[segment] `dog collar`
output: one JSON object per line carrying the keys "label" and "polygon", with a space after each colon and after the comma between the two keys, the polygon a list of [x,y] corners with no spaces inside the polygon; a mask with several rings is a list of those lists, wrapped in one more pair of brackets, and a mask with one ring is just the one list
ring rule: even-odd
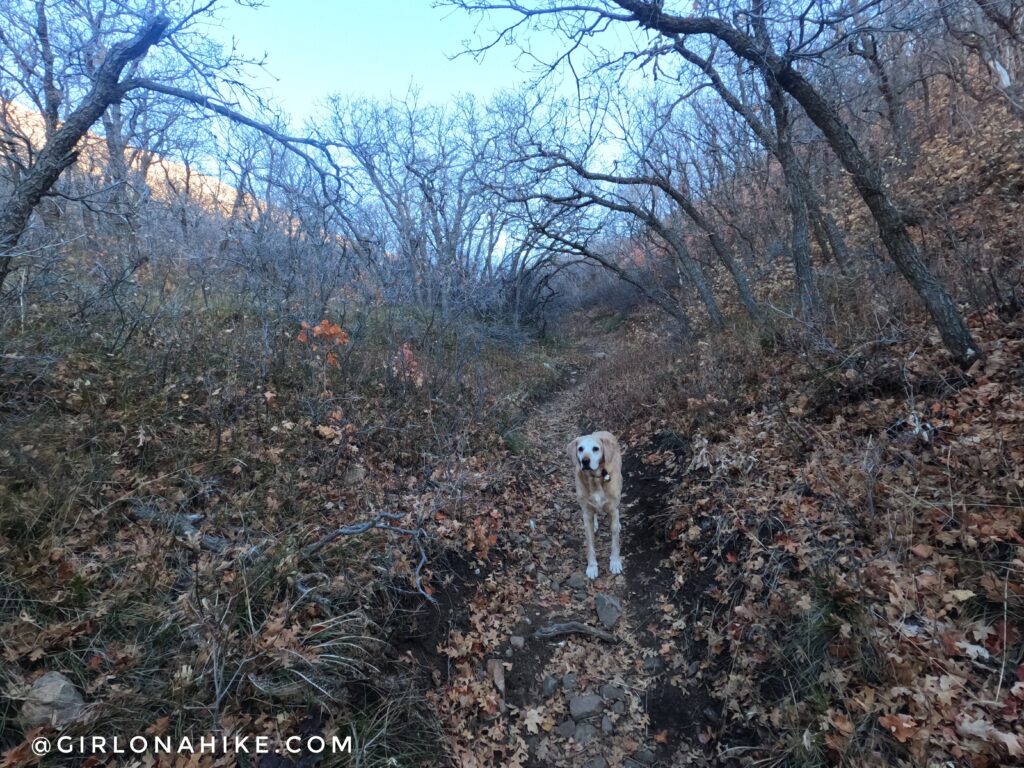
{"label": "dog collar", "polygon": [[611,477],[606,468],[602,467],[599,474],[596,473],[595,470],[585,469],[581,467],[581,472],[588,472],[594,475],[596,474],[600,477],[601,481],[605,483],[610,481]]}

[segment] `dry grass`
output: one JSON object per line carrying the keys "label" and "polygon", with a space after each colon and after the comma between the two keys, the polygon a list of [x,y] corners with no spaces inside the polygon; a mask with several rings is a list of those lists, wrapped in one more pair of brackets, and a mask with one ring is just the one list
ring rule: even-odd
{"label": "dry grass", "polygon": [[[41,670],[59,670],[72,679],[91,704],[89,717],[73,725],[69,735],[137,734],[158,726],[176,734],[251,731],[283,735],[309,728],[353,730],[359,765],[437,764],[443,753],[436,724],[421,704],[421,671],[391,645],[408,631],[408,608],[420,546],[432,552],[463,544],[433,530],[432,491],[442,481],[468,504],[473,490],[458,491],[460,464],[470,454],[501,449],[501,429],[560,375],[544,350],[475,323],[441,327],[430,317],[391,308],[367,307],[336,315],[351,336],[346,345],[302,344],[297,319],[257,317],[226,302],[186,310],[138,333],[116,352],[108,344],[119,324],[93,317],[88,334],[75,331],[48,307],[34,307],[24,331],[11,324],[2,363],[0,523],[0,640],[7,663],[0,674],[0,749],[12,747],[25,736],[14,715],[29,683]],[[404,526],[424,529],[418,541],[383,531],[343,538],[309,556],[304,548],[332,529],[379,513],[396,513]],[[219,552],[132,514],[140,505],[168,518],[186,519],[224,545]]]}

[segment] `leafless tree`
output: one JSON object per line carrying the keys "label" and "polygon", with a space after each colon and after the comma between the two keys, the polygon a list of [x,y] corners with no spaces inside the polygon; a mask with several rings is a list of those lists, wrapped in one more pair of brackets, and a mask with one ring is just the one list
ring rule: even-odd
{"label": "leafless tree", "polygon": [[861,34],[865,25],[872,22],[885,3],[880,0],[872,6],[875,13],[868,14],[860,7],[859,22],[843,3],[824,2],[801,5],[781,1],[772,5],[756,0],[749,7],[731,3],[704,14],[668,11],[665,3],[646,0],[601,0],[588,5],[571,5],[552,0],[529,2],[477,2],[473,0],[453,0],[452,4],[470,11],[503,12],[513,20],[498,32],[499,39],[513,39],[528,32],[531,25],[546,24],[567,36],[573,51],[586,48],[589,41],[612,25],[637,27],[654,35],[648,44],[626,54],[629,59],[645,59],[678,42],[693,39],[721,42],[735,57],[758,71],[765,81],[793,100],[820,131],[851,179],[877,225],[880,237],[897,268],[924,302],[953,358],[967,365],[981,353],[948,289],[925,264],[908,230],[902,211],[891,197],[880,170],[865,153],[843,119],[840,110],[815,83],[807,67],[854,33]]}

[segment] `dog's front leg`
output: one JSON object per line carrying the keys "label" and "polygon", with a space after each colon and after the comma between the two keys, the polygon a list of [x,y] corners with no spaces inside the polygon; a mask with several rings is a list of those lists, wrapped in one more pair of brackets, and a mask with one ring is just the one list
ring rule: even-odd
{"label": "dog's front leg", "polygon": [[619,510],[617,504],[610,509],[611,526],[611,549],[609,565],[609,569],[612,574],[620,574],[623,568],[620,556],[620,532],[621,530]]}
{"label": "dog's front leg", "polygon": [[594,540],[594,510],[584,505],[582,511],[585,536],[587,559],[587,564],[586,574],[589,579],[596,579],[598,574],[598,568]]}

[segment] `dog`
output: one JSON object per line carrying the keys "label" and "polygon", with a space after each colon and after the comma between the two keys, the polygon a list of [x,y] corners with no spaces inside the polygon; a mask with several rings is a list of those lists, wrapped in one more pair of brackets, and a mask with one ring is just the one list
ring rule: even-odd
{"label": "dog", "polygon": [[586,543],[587,566],[586,573],[588,578],[595,579],[599,573],[594,543],[594,535],[599,526],[598,511],[609,515],[612,538],[609,571],[613,574],[620,574],[623,569],[620,553],[620,516],[619,509],[622,485],[622,460],[620,447],[616,438],[606,430],[575,438],[568,444],[567,451],[573,463],[576,493],[582,512]]}

